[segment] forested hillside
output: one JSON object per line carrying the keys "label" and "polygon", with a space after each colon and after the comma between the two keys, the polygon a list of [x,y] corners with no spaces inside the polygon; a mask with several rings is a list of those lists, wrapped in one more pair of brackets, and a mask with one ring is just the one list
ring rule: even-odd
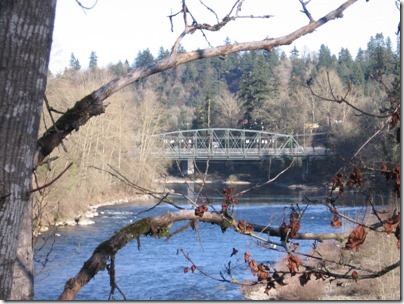
{"label": "forested hillside", "polygon": [[[271,51],[252,51],[233,54],[223,57],[195,61],[152,76],[120,91],[112,96],[105,114],[93,119],[65,141],[63,147],[52,153],[49,164],[53,171],[40,168],[36,177],[39,184],[44,184],[52,179],[71,163],[70,168],[57,183],[37,193],[37,214],[50,221],[75,215],[86,209],[89,204],[133,195],[133,189],[126,188],[111,175],[104,171],[113,168],[132,181],[144,187],[153,188],[155,178],[166,172],[167,164],[150,160],[148,151],[154,147],[148,135],[169,131],[212,127],[233,128],[244,128],[291,134],[327,133],[327,144],[339,157],[335,158],[336,165],[352,156],[370,136],[380,128],[379,121],[394,100],[398,101],[400,89],[400,60],[399,47],[393,52],[392,41],[381,34],[377,34],[370,39],[366,50],[360,50],[354,55],[344,48],[337,54],[332,54],[325,44],[316,53],[303,53],[294,48],[290,55],[278,48]],[[110,80],[123,75],[130,69],[147,65],[169,55],[169,51],[162,48],[155,57],[148,49],[138,52],[132,60],[98,68],[96,51],[89,54],[89,63],[80,63],[72,53],[70,64],[61,75],[49,75],[46,97],[52,106],[44,107],[41,134],[64,112],[82,97]],[[387,165],[398,163],[400,155],[394,134],[399,134],[399,129],[377,135],[361,152],[361,161],[379,168],[382,160]],[[132,151],[135,146],[141,149],[140,156],[134,157]],[[344,97],[353,107],[344,102],[335,102]]]}

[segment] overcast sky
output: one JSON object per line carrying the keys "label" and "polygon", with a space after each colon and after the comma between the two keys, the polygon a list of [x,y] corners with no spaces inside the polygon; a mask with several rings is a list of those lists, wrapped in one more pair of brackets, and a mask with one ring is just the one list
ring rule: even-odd
{"label": "overcast sky", "polygon": [[[148,48],[156,57],[159,47],[169,50],[182,30],[181,24],[182,18],[177,16],[172,33],[168,15],[176,13],[181,9],[181,0],[149,0],[145,1],[129,0],[99,0],[92,10],[83,10],[75,0],[58,0],[57,7],[50,67],[53,73],[61,72],[68,65],[72,52],[79,60],[82,68],[87,68],[91,51],[96,51],[99,67],[127,59],[131,65],[139,52]],[[296,46],[300,52],[317,52],[322,44],[327,45],[336,56],[343,47],[349,49],[354,58],[359,48],[366,49],[371,36],[381,33],[392,40],[393,48],[396,48],[396,33],[400,15],[394,0],[360,0],[345,11],[344,17],[327,23],[315,32],[300,38],[290,46],[281,48],[288,53],[292,47]],[[227,36],[232,41],[244,42],[263,39],[267,37],[278,37],[289,33],[308,23],[307,17],[301,11],[301,6],[298,0],[246,0],[240,15],[246,16],[272,15],[270,19],[251,19],[243,18],[231,23],[224,29],[216,33],[205,32],[209,42],[213,46],[222,45]],[[308,7],[314,19],[318,19],[345,2],[344,0],[312,0]],[[190,10],[198,22],[215,23],[215,16],[200,6],[200,0],[187,0]],[[183,40],[182,44],[187,51],[210,47],[199,31]],[[232,8],[233,0],[207,0],[203,1],[215,10],[220,20]],[[79,0],[85,6],[92,6],[97,0]]]}

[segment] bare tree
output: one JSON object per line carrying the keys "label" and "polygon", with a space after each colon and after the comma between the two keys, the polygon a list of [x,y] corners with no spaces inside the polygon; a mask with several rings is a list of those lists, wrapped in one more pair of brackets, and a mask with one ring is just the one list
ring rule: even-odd
{"label": "bare tree", "polygon": [[228,91],[225,91],[217,98],[216,103],[216,110],[218,113],[218,121],[219,125],[220,125],[232,128],[236,128],[240,126],[240,121],[239,121],[242,117],[243,110],[242,109],[242,102],[238,100],[235,96]]}

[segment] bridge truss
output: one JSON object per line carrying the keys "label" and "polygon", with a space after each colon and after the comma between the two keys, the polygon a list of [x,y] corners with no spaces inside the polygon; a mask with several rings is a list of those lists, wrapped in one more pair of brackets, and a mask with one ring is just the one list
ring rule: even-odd
{"label": "bridge truss", "polygon": [[192,159],[248,159],[255,160],[264,158],[285,156],[300,157],[315,155],[320,156],[326,153],[325,148],[306,148],[299,144],[294,136],[269,132],[261,131],[238,129],[215,128],[216,129],[205,129],[187,130],[171,132],[154,135],[157,147],[153,156],[169,159],[187,160]]}

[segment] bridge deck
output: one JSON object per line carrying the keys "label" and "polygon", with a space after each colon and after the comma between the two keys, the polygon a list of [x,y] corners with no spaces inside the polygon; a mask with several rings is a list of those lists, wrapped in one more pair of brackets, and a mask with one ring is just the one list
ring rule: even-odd
{"label": "bridge deck", "polygon": [[213,149],[187,149],[183,148],[179,149],[172,149],[160,150],[152,155],[156,158],[177,159],[181,160],[192,159],[208,160],[206,159],[227,160],[256,160],[264,158],[289,156],[290,157],[322,157],[329,155],[324,147],[308,147],[302,148],[285,149],[280,152],[276,152],[275,149],[250,149],[246,152],[238,149],[221,149],[217,148]]}

